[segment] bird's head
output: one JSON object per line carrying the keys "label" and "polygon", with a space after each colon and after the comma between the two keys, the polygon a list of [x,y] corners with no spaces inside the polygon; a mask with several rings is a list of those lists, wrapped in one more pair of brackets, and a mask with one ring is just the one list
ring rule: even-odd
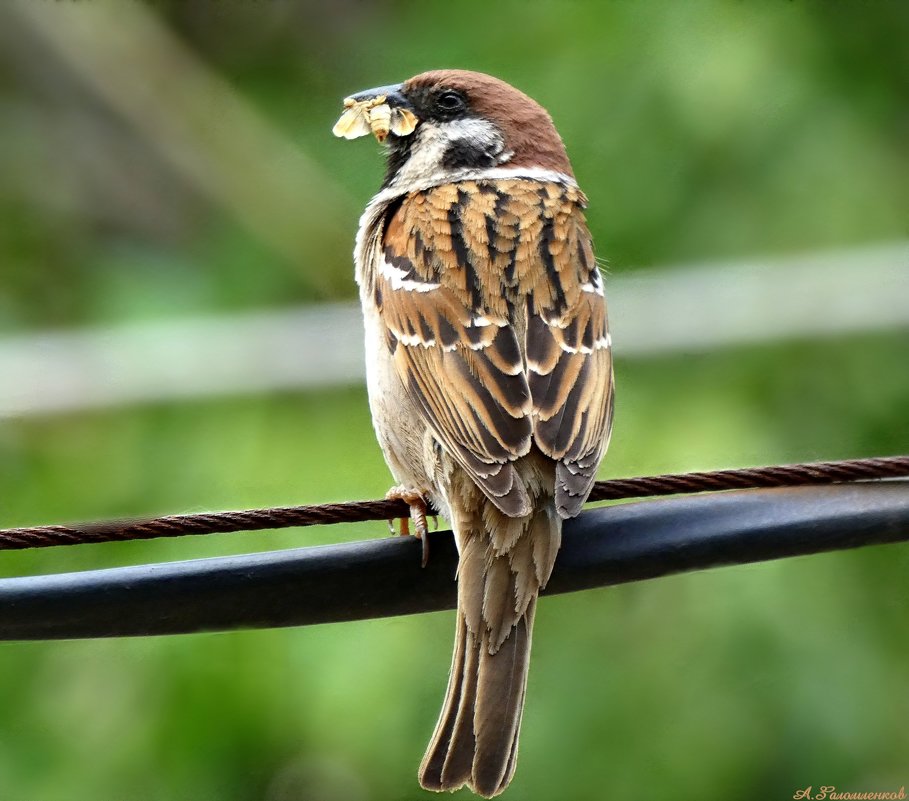
{"label": "bird's head", "polygon": [[534,100],[503,81],[485,74],[462,70],[436,70],[420,74],[402,83],[359,92],[345,99],[345,111],[333,130],[337,136],[355,138],[372,133],[387,145],[387,172],[382,186],[403,190],[473,176],[497,169],[549,172],[572,177],[572,170],[563,144],[548,113]]}

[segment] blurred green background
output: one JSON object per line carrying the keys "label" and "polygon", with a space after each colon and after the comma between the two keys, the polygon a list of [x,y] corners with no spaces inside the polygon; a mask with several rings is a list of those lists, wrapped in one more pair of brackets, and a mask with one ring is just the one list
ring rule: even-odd
{"label": "blurred green background", "polygon": [[[613,277],[644,267],[811,251],[906,239],[909,219],[909,5],[897,2],[540,2],[530,3],[274,2],[21,3],[0,7],[0,335],[354,298],[350,249],[359,211],[381,181],[381,156],[370,142],[345,143],[329,135],[344,95],[442,65],[479,69],[506,78],[542,102],[553,114],[590,201],[590,228]],[[872,792],[909,784],[909,550],[889,547],[708,572],[546,600],[540,608],[519,768],[508,797],[522,799],[675,798],[783,800],[810,784]],[[67,801],[78,799],[340,799],[354,801],[422,798],[414,775],[441,702],[450,657],[452,614],[303,629],[92,642],[0,644],[0,799]],[[391,483],[372,434],[364,390],[352,388],[145,405],[0,420],[0,525],[378,497]],[[909,452],[909,335],[900,330],[617,361],[617,428],[602,476]],[[384,536],[382,523],[329,528],[0,554],[3,577]]]}

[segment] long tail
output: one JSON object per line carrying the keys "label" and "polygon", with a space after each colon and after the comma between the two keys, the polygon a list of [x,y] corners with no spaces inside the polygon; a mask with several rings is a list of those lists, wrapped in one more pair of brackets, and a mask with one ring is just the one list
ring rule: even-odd
{"label": "long tail", "polygon": [[461,543],[458,613],[454,652],[446,697],[442,711],[419,772],[421,786],[436,791],[455,790],[466,784],[480,796],[491,797],[503,792],[514,774],[527,680],[537,594],[548,578],[559,546],[561,523],[551,502],[524,519],[506,518],[490,508],[483,509],[483,521],[475,519],[462,529],[453,521]]}

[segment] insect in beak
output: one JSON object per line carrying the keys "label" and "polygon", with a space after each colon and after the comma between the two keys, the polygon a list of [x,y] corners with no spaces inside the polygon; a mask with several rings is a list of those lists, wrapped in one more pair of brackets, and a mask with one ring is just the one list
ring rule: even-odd
{"label": "insect in beak", "polygon": [[335,136],[347,139],[355,139],[372,133],[379,142],[384,142],[390,132],[402,137],[410,134],[414,131],[419,120],[410,110],[401,106],[388,104],[388,93],[376,93],[374,89],[344,99],[345,109],[332,130]]}

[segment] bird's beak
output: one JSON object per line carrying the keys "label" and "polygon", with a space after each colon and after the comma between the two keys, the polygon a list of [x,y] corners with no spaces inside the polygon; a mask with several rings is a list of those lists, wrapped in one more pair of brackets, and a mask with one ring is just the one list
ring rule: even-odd
{"label": "bird's beak", "polygon": [[412,111],[412,108],[409,102],[403,94],[403,84],[392,84],[362,91],[345,98],[345,105],[350,101],[357,103],[364,103],[372,101],[379,97],[384,97],[387,104],[393,108],[403,108]]}
{"label": "bird's beak", "polygon": [[372,133],[378,141],[383,142],[390,132],[400,137],[406,136],[413,132],[419,122],[410,103],[403,92],[401,83],[362,91],[344,99],[345,110],[332,130],[336,136],[347,139],[353,139]]}

